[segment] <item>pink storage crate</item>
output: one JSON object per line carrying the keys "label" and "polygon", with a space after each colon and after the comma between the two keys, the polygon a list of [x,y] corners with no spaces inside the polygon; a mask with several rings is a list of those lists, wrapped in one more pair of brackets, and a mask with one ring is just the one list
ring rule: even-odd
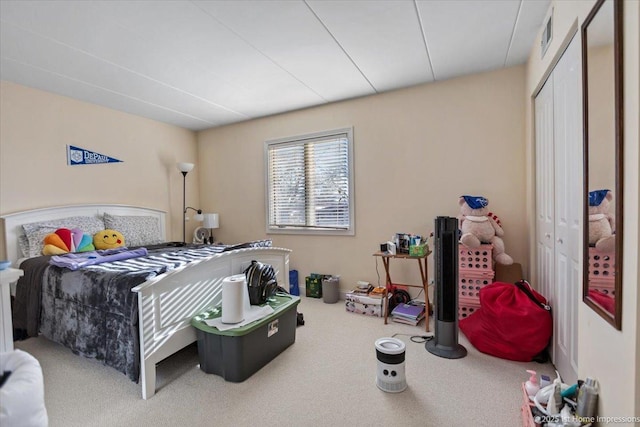
{"label": "pink storage crate", "polygon": [[522,424],[523,427],[540,427],[540,424],[535,422],[533,417],[532,410],[535,406],[535,405],[529,398],[525,388],[525,382],[521,386],[523,394],[523,405],[521,406]]}
{"label": "pink storage crate", "polygon": [[611,277],[606,279],[589,279],[589,290],[596,290],[606,295],[615,296],[615,286],[614,279],[615,278]]}
{"label": "pink storage crate", "polygon": [[615,269],[615,254],[612,252],[599,252],[593,247],[589,247],[588,255],[589,259],[588,272],[590,281],[593,280],[599,280],[603,281],[606,279],[613,281]]}
{"label": "pink storage crate", "polygon": [[489,244],[483,244],[478,248],[469,248],[459,243],[459,269],[460,275],[475,273],[484,273],[493,272],[493,264],[492,253],[493,245]]}
{"label": "pink storage crate", "polygon": [[479,298],[479,291],[484,287],[494,282],[494,271],[485,271],[483,272],[478,272],[463,274],[459,275],[458,292],[459,298]]}
{"label": "pink storage crate", "polygon": [[459,320],[467,317],[480,308],[480,304],[479,299],[473,298],[459,298],[458,304]]}

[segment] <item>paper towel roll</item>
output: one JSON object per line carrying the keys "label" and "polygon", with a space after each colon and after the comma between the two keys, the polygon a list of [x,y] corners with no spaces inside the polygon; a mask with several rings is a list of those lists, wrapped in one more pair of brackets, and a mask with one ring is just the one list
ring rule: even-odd
{"label": "paper towel roll", "polygon": [[229,276],[223,280],[222,287],[222,311],[221,322],[227,324],[232,324],[239,323],[244,319],[245,299],[248,303],[248,292],[245,276],[241,274],[239,275]]}

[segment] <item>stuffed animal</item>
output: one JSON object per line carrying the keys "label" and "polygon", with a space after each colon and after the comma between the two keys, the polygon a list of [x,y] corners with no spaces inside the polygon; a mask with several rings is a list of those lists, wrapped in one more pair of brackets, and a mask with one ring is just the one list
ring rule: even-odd
{"label": "stuffed animal", "polygon": [[613,216],[609,212],[610,203],[613,197],[611,191],[604,189],[589,192],[589,205],[588,209],[589,219],[589,223],[588,227],[589,233],[589,244],[595,246],[596,250],[600,252],[612,252],[615,248],[615,221]]}
{"label": "stuffed animal", "polygon": [[458,218],[461,232],[460,243],[470,248],[477,248],[483,243],[489,243],[493,245],[493,258],[497,263],[505,265],[511,265],[513,261],[512,257],[505,253],[504,243],[501,237],[505,234],[496,217],[488,211],[488,200],[481,196],[470,196],[466,195],[460,197],[459,201],[460,209],[460,214]]}
{"label": "stuffed animal", "polygon": [[96,249],[102,250],[107,249],[112,249],[125,246],[125,240],[122,234],[115,230],[109,229],[105,229],[95,234],[93,238],[93,243]]}
{"label": "stuffed animal", "polygon": [[44,239],[43,255],[60,255],[72,252],[85,252],[95,250],[91,236],[82,232],[82,230],[75,228],[73,229],[61,228],[52,233],[46,235]]}

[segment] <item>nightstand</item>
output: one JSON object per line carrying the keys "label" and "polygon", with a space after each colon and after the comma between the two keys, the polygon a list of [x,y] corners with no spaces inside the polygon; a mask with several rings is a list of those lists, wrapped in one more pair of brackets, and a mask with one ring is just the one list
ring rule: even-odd
{"label": "nightstand", "polygon": [[[425,317],[425,331],[429,333],[429,306],[430,308],[428,293],[428,279],[427,258],[432,252],[428,251],[420,256],[411,256],[408,254],[390,254],[382,252],[376,252],[372,256],[381,257],[384,265],[386,276],[386,283],[385,287],[388,293],[392,293],[395,286],[418,287],[423,288],[425,300],[425,308],[426,312]],[[409,260],[413,259],[418,261],[420,272],[421,284],[417,285],[413,284],[399,284],[392,281],[390,273],[390,263],[391,259],[398,259]],[[389,314],[389,302],[387,298],[386,303],[386,307],[382,307],[384,314],[384,322],[386,325]]]}
{"label": "nightstand", "polygon": [[0,310],[0,352],[7,352],[13,350],[13,337],[12,316],[10,294],[10,284],[18,280],[24,273],[22,269],[7,268],[7,269],[0,271]]}

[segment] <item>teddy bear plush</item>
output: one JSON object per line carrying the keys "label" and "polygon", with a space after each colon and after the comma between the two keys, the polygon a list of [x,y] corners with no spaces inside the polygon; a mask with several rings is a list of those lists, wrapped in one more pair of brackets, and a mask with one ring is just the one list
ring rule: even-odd
{"label": "teddy bear plush", "polygon": [[474,196],[464,195],[459,198],[460,214],[458,218],[461,232],[460,243],[470,248],[477,248],[483,243],[488,243],[493,245],[493,258],[497,263],[505,265],[511,265],[513,261],[512,257],[505,253],[504,243],[502,239],[504,232],[499,222],[488,210],[488,200],[481,196]]}
{"label": "teddy bear plush", "polygon": [[595,247],[598,252],[612,252],[615,248],[615,221],[613,216],[609,211],[609,207],[613,197],[611,191],[605,189],[603,190],[597,190],[589,192],[589,206],[588,208],[589,222],[588,228],[589,232],[589,244]]}

